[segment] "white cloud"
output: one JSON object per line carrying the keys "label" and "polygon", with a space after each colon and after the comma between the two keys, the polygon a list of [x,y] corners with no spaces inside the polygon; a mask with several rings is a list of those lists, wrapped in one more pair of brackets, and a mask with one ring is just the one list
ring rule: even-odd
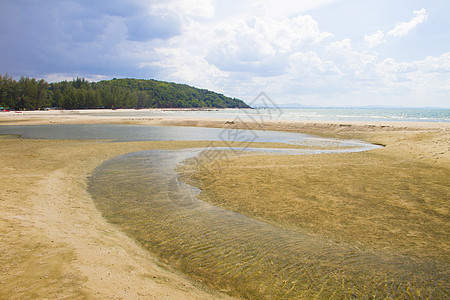
{"label": "white cloud", "polygon": [[342,73],[336,65],[334,61],[321,58],[317,53],[312,51],[309,51],[304,53],[300,52],[293,54],[290,58],[290,64],[291,68],[290,73],[295,73],[298,78],[311,78],[319,76],[331,76],[342,75]]}
{"label": "white cloud", "polygon": [[408,22],[403,22],[397,23],[395,27],[386,34],[388,35],[401,37],[406,35],[413,29],[418,25],[427,21],[428,15],[424,7],[420,10],[417,10],[413,12],[415,16]]}
{"label": "white cloud", "polygon": [[259,2],[264,10],[267,16],[274,18],[277,18],[295,15],[302,14],[311,10],[319,8],[342,0],[325,0],[303,1],[281,0],[261,0]]}
{"label": "white cloud", "polygon": [[407,35],[409,32],[420,24],[426,22],[428,17],[427,11],[423,8],[420,10],[416,10],[413,12],[415,16],[408,22],[401,22],[397,23],[395,27],[386,34],[381,30],[377,30],[377,32],[371,35],[365,35],[364,40],[369,47],[372,48],[382,43],[386,42],[385,36],[401,37]]}
{"label": "white cloud", "polygon": [[178,82],[188,82],[193,85],[201,87],[207,87],[215,90],[221,92],[222,88],[217,84],[217,80],[227,77],[227,74],[212,65],[208,64],[202,56],[192,54],[185,49],[179,48],[158,48],[154,54],[157,59],[151,65],[161,67],[161,79],[165,79]]}
{"label": "white cloud", "polygon": [[377,32],[371,35],[365,35],[364,38],[365,42],[367,43],[370,48],[372,48],[384,42],[385,42],[384,36],[385,36],[383,31],[379,30],[377,30]]}
{"label": "white cloud", "polygon": [[[287,66],[287,62],[290,55],[309,47],[313,47],[332,35],[329,33],[320,31],[317,22],[310,16],[299,16],[290,19],[278,20],[255,17],[250,17],[245,21],[241,21],[231,26],[223,24],[217,26],[212,36],[206,36],[204,37],[213,41],[207,55],[208,61],[224,71],[239,72],[249,72],[257,76],[270,76],[282,74]],[[205,40],[203,45],[208,44]]]}
{"label": "white cloud", "polygon": [[361,52],[354,50],[350,39],[345,39],[343,40],[331,43],[325,48],[324,57],[329,60],[334,62],[338,67],[341,72],[347,76],[356,80],[362,79],[363,80],[370,78],[372,69],[378,58],[376,53]]}
{"label": "white cloud", "polygon": [[420,24],[426,22],[428,17],[427,11],[423,8],[421,10],[417,10],[413,12],[415,16],[411,21],[407,22],[403,22],[397,23],[395,27],[386,34],[381,30],[377,30],[377,32],[373,34],[369,35],[364,35],[364,39],[365,43],[369,48],[373,48],[387,41],[386,37],[388,36],[399,37],[406,36],[409,32]]}
{"label": "white cloud", "polygon": [[[409,96],[411,101],[416,101],[415,105],[420,105],[420,103],[431,106],[442,101],[440,105],[448,103],[448,93],[450,90],[450,52],[442,54],[438,57],[426,57],[425,59],[411,62],[398,62],[390,58],[378,63],[376,71],[380,79],[379,86],[381,91],[386,95],[401,92],[405,94],[402,96]],[[408,106],[414,103],[408,102]]]}
{"label": "white cloud", "polygon": [[[280,103],[298,102],[306,104],[320,104],[319,99],[326,99],[328,105],[340,105],[344,103],[354,105],[374,104],[387,105],[399,105],[407,96],[412,106],[412,99],[416,99],[414,105],[419,105],[425,96],[430,97],[437,103],[445,96],[443,91],[448,91],[449,87],[448,70],[449,56],[433,57],[409,63],[400,63],[393,59],[380,60],[376,51],[364,51],[353,45],[350,39],[332,41],[332,33],[320,31],[317,22],[310,16],[299,16],[294,18],[274,19],[252,16],[233,23],[225,21],[213,24],[193,21],[185,23],[184,34],[176,37],[156,48],[155,60],[163,75],[162,79],[179,81],[219,91],[249,101],[262,90],[268,92],[272,98]],[[365,37],[365,41],[370,47],[385,42],[386,35],[380,30],[374,34]]]}
{"label": "white cloud", "polygon": [[214,16],[214,6],[212,0],[167,0],[165,1],[161,1],[156,5],[153,6],[153,10],[158,9],[156,10],[165,11],[170,10],[170,11],[179,13],[180,14],[188,16],[203,17],[209,18]]}

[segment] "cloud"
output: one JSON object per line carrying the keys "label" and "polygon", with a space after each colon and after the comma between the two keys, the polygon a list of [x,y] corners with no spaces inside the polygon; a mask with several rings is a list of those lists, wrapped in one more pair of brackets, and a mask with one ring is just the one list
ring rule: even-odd
{"label": "cloud", "polygon": [[[450,90],[450,67],[450,52],[442,54],[438,57],[426,57],[425,59],[411,62],[398,62],[391,58],[386,59],[378,64],[376,71],[379,77],[379,86],[383,88],[379,89],[387,95],[402,92],[405,96],[409,96],[411,101],[417,101],[416,105],[422,103],[431,106],[442,101],[441,105],[448,101],[448,93]],[[408,106],[414,103],[408,102]],[[425,98],[427,102],[423,102]]]}
{"label": "cloud", "polygon": [[189,17],[198,17],[209,18],[213,17],[215,12],[213,0],[156,0],[148,1],[142,0],[143,4],[148,3],[150,12],[154,14],[161,14],[163,15],[169,12],[172,14],[176,14],[182,18]]}
{"label": "cloud", "polygon": [[168,7],[173,11],[177,11],[190,16],[210,18],[214,16],[214,10],[213,1],[209,0],[177,0],[172,2],[172,4]]}
{"label": "cloud", "polygon": [[296,15],[303,14],[309,11],[340,1],[341,0],[325,0],[303,1],[281,0],[262,0],[258,2],[266,15],[273,18],[277,18]]}
{"label": "cloud", "polygon": [[392,30],[388,31],[387,35],[389,35],[397,37],[401,37],[406,35],[413,29],[418,25],[427,21],[428,15],[424,7],[420,10],[417,10],[413,12],[415,16],[408,22],[403,22],[397,23],[395,27]]}
{"label": "cloud", "polygon": [[137,53],[147,53],[163,40],[168,40],[182,33],[182,16],[169,7],[157,6],[166,1],[143,1],[133,0],[125,2],[121,1],[73,1],[67,0],[38,3],[34,1],[26,0],[17,2],[9,1],[0,3],[0,41],[0,51],[1,55],[0,68],[9,72],[14,76],[26,75],[33,76],[40,74],[63,74],[70,73],[77,74],[86,73],[86,77],[111,74],[112,77],[129,76],[151,76],[155,69],[148,69],[145,73],[140,67],[141,61],[147,62],[151,57],[136,57]]}
{"label": "cloud", "polygon": [[161,15],[153,14],[145,14],[134,17],[127,18],[125,22],[128,32],[127,39],[134,41],[148,41],[154,39],[168,39],[174,36],[181,34],[181,22],[178,17],[172,14],[165,14]]}
{"label": "cloud", "polygon": [[387,41],[385,38],[387,36],[399,37],[406,36],[409,32],[420,24],[426,22],[428,17],[427,11],[423,8],[421,10],[417,10],[413,11],[415,17],[408,22],[403,22],[397,23],[395,27],[386,34],[381,30],[377,30],[377,32],[373,34],[364,36],[364,40],[367,45],[372,48]]}
{"label": "cloud", "polygon": [[367,43],[370,48],[372,48],[386,41],[384,38],[384,32],[380,30],[377,30],[377,32],[371,35],[365,35],[364,38],[365,42]]}
{"label": "cloud", "polygon": [[357,51],[353,49],[352,43],[350,39],[344,39],[344,40],[333,42],[326,46],[324,54],[324,57],[329,60],[334,62],[342,73],[343,74],[357,80],[368,76],[370,77],[372,67],[376,62],[378,58],[376,53],[370,53]]}
{"label": "cloud", "polygon": [[332,34],[320,31],[317,22],[310,16],[306,15],[282,20],[277,20],[255,17],[251,17],[244,21],[239,22],[231,27],[224,25],[218,26],[213,34],[213,43],[206,57],[209,62],[224,71],[237,72],[246,72],[251,73],[256,76],[273,76],[283,74],[287,67],[289,56],[301,50],[307,49],[320,43]]}

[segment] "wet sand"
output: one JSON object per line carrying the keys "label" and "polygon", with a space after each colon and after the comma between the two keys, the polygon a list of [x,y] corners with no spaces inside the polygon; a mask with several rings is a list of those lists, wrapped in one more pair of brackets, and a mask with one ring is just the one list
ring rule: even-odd
{"label": "wet sand", "polygon": [[[80,115],[53,115],[49,113],[15,116],[11,113],[0,113],[0,124],[121,123],[127,124],[226,127],[284,130],[313,133],[334,137],[355,138],[386,145],[385,148],[365,153],[293,157],[287,156],[269,157],[265,156],[234,158],[225,169],[215,170],[213,165],[208,167],[208,174],[215,173],[223,179],[216,181],[204,176],[205,170],[199,169],[191,180],[203,188],[201,199],[273,224],[312,235],[317,235],[342,243],[352,243],[352,237],[356,236],[354,246],[377,251],[391,251],[399,254],[448,263],[448,236],[450,159],[449,155],[450,129],[448,123],[329,123],[325,122],[301,123],[228,124],[223,120],[185,120],[177,118],[133,118],[95,117]],[[101,298],[201,298],[226,297],[194,282],[164,264],[111,224],[107,223],[96,209],[87,191],[87,178],[98,165],[109,159],[130,152],[153,149],[169,149],[198,146],[202,143],[176,142],[152,142],[108,143],[92,141],[27,140],[7,136],[0,139],[0,216],[0,265],[1,298],[72,297]],[[375,203],[364,211],[358,208],[358,199],[366,199]],[[298,218],[299,212],[312,211],[306,218]],[[427,224],[411,228],[411,224]]]}

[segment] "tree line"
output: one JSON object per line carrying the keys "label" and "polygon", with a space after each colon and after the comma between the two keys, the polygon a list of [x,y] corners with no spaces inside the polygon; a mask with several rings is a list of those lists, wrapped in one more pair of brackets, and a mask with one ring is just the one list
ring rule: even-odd
{"label": "tree line", "polygon": [[42,79],[22,77],[18,82],[7,74],[0,75],[0,107],[13,110],[35,110],[51,107],[65,109],[110,108],[250,108],[247,104],[241,100],[235,98],[231,98],[215,92],[186,85],[154,80],[132,79],[115,79],[96,82],[90,82],[82,78],[77,78],[70,81],[64,81],[53,83],[49,83]]}

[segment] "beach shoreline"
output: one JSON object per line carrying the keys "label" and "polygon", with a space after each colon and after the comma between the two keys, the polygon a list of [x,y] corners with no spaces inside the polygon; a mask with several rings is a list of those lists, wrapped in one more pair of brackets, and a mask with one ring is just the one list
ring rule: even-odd
{"label": "beach shoreline", "polygon": [[[223,298],[227,296],[194,282],[161,262],[113,225],[106,222],[95,207],[87,191],[87,179],[96,166],[109,159],[131,152],[154,149],[174,149],[203,146],[201,142],[128,142],[109,144],[97,141],[55,140],[41,140],[23,139],[11,136],[2,136],[0,140],[1,201],[0,206],[2,238],[0,250],[1,268],[0,282],[3,286],[0,296],[13,299],[37,297],[136,298],[185,298],[198,299]],[[450,166],[449,145],[450,123],[376,122],[332,122],[320,121],[288,122],[274,121],[261,123],[237,122],[232,119],[157,117],[88,116],[83,113],[47,112],[0,113],[0,125],[102,124],[128,124],[154,126],[189,126],[305,132],[329,137],[359,139],[384,145],[383,149],[377,151],[389,157],[404,157],[412,161],[449,170]]]}
{"label": "beach shoreline", "polygon": [[[273,120],[265,118],[260,120],[256,119],[247,120],[233,117],[229,118],[196,117],[174,116],[127,116],[111,114],[111,110],[106,109],[102,110],[76,110],[66,111],[54,110],[44,111],[4,112],[0,113],[0,125],[31,125],[86,124],[121,124],[155,126],[179,126],[223,128],[257,130],[288,131],[311,134],[325,137],[349,139],[357,139],[376,144],[392,147],[407,147],[409,154],[416,158],[449,166],[450,156],[448,146],[450,142],[449,134],[450,130],[450,122],[413,122],[391,121],[327,121],[317,120],[313,121],[307,120],[287,121]],[[421,133],[435,135],[434,141],[419,138],[414,140],[414,149],[407,145],[415,135],[420,137]],[[160,112],[166,109],[146,109],[146,111]],[[120,108],[117,113],[129,111]],[[401,150],[396,152],[404,154]],[[90,116],[93,112],[97,113]]]}
{"label": "beach shoreline", "polygon": [[[146,109],[91,109],[57,110],[15,111],[0,111],[0,122],[7,124],[15,124],[26,123],[31,125],[46,124],[81,124],[123,123],[132,121],[136,123],[164,121],[165,123],[185,121],[190,122],[215,121],[231,121],[236,118],[231,113],[229,117],[204,117],[199,115],[193,116],[176,116],[168,114],[168,112],[225,111],[229,112],[234,111],[238,112],[246,110],[238,109],[181,109],[159,108],[150,108]],[[306,119],[289,120],[279,119],[275,116],[265,115],[263,110],[260,114],[249,114],[248,119],[239,119],[239,121],[246,121],[255,123],[267,123],[272,124],[276,123],[317,124],[336,124],[367,125],[382,124],[383,126],[400,127],[411,127],[430,128],[438,126],[448,126],[449,122],[428,122],[401,120],[368,120],[364,121],[360,120],[336,120]]]}

